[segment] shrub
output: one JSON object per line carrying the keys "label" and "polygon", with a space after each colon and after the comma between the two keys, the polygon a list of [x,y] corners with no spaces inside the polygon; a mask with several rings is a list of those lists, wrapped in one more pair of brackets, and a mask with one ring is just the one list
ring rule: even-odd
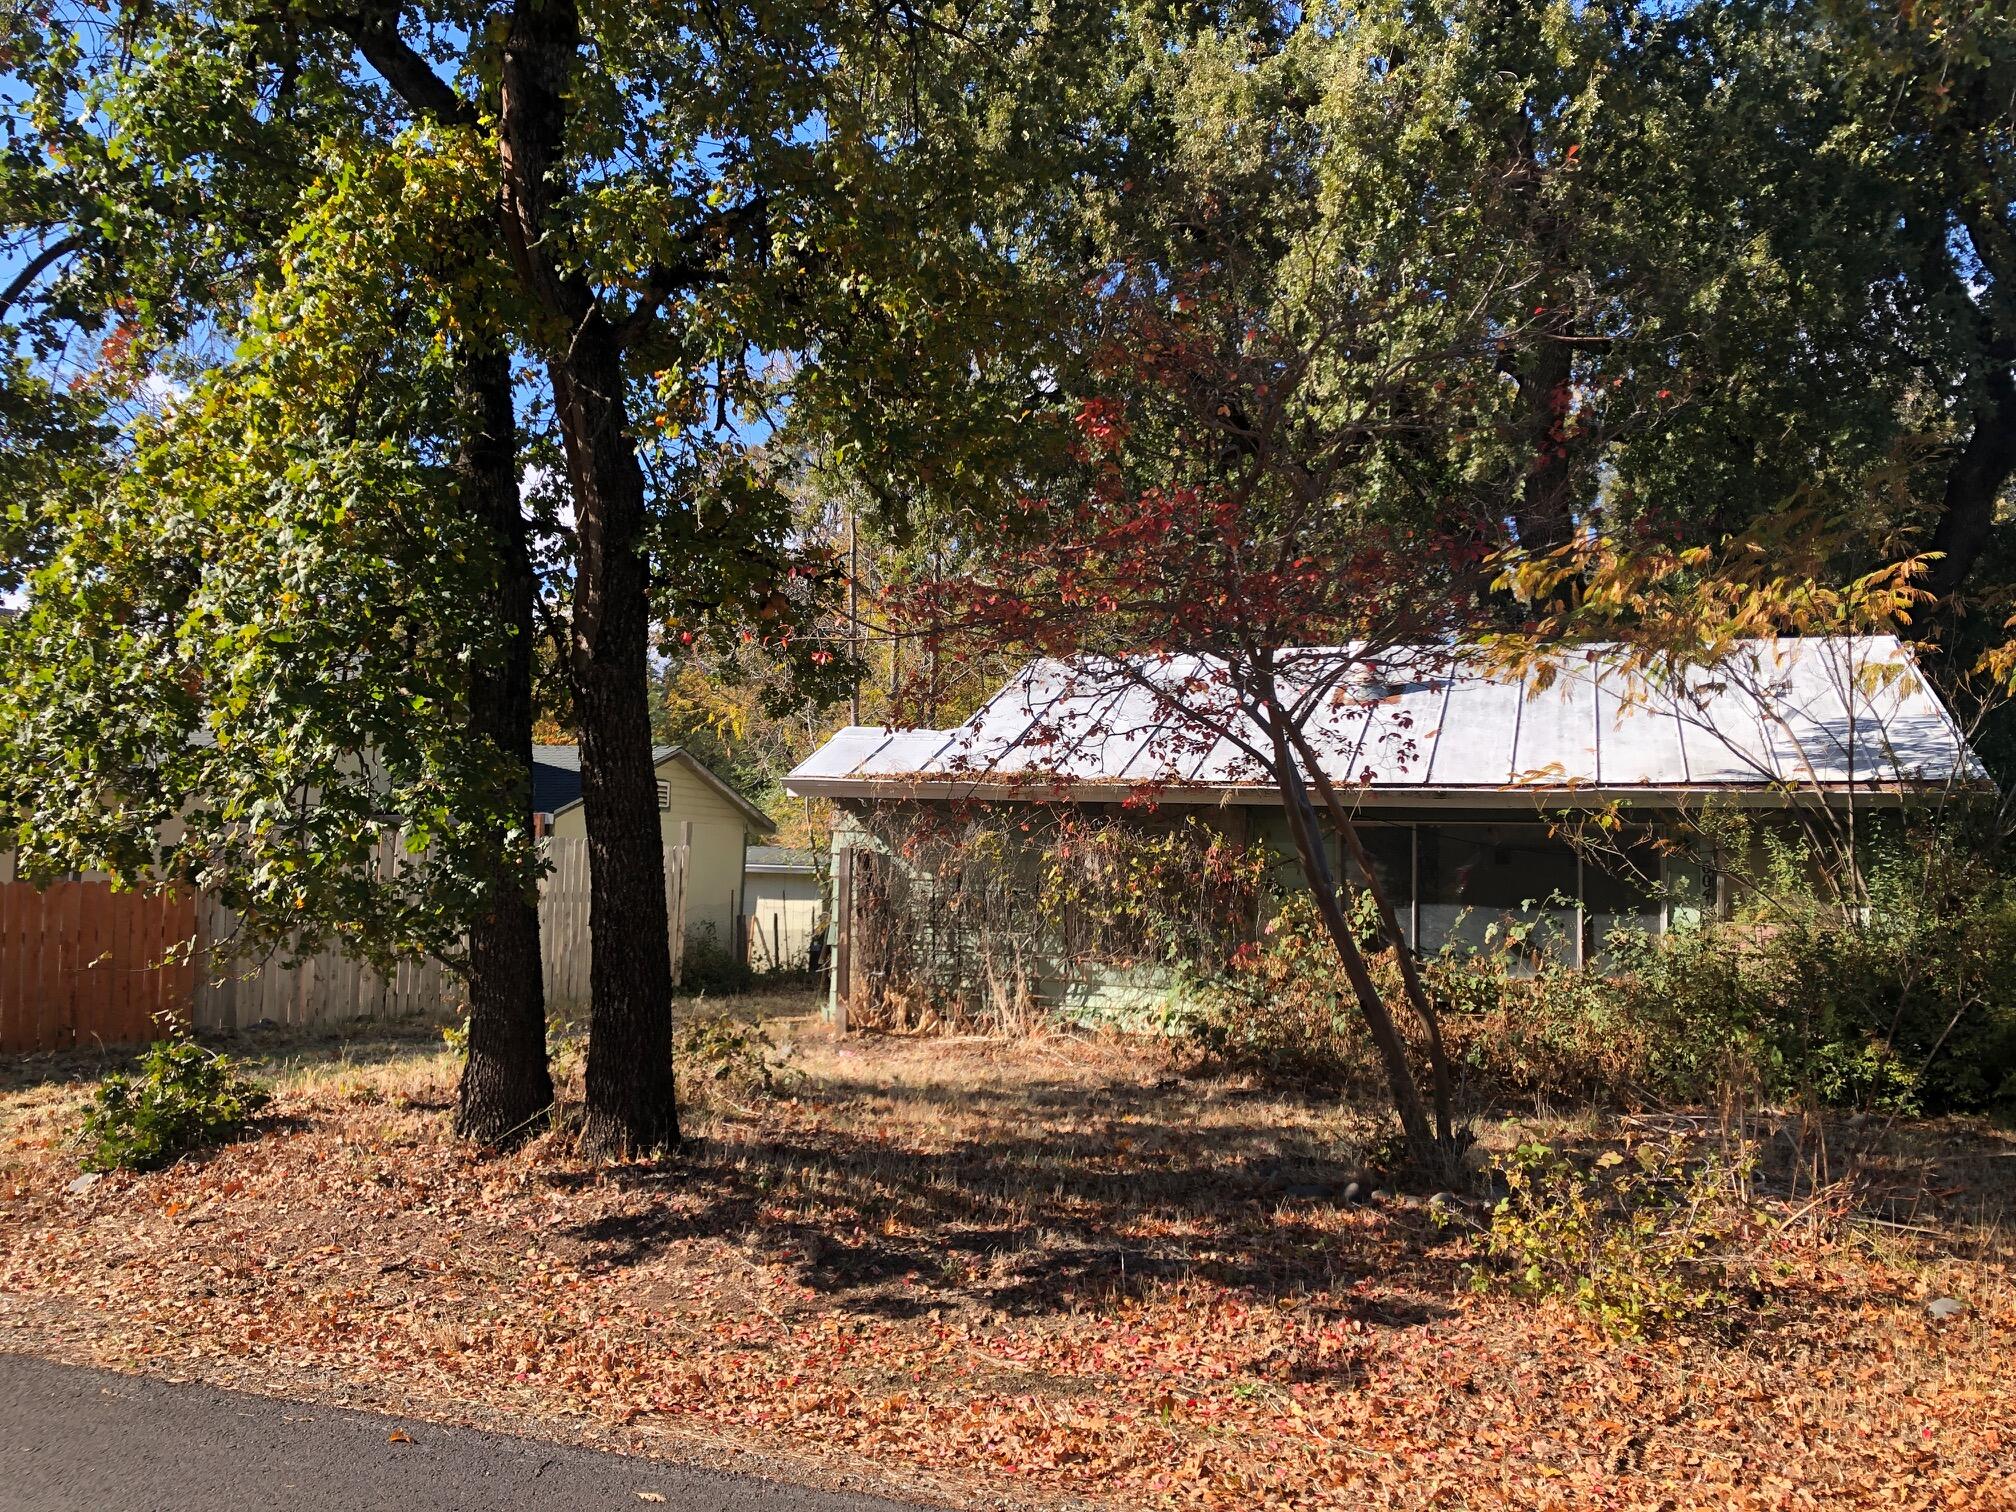
{"label": "shrub", "polygon": [[1565,1298],[1587,1313],[1611,1336],[1633,1338],[1710,1313],[1726,1302],[1720,1261],[1750,1223],[1744,1198],[1753,1157],[1746,1151],[1731,1159],[1714,1154],[1690,1162],[1685,1140],[1676,1138],[1577,1162],[1544,1144],[1527,1143],[1493,1165],[1508,1188],[1479,1243],[1484,1262],[1472,1274],[1479,1289],[1502,1285],[1523,1296]]}
{"label": "shrub", "polygon": [[721,938],[714,925],[710,923],[688,933],[685,941],[679,991],[696,996],[732,996],[748,992],[753,984],[753,973]]}
{"label": "shrub", "polygon": [[101,1081],[80,1132],[87,1148],[82,1162],[87,1171],[146,1170],[170,1164],[185,1154],[236,1137],[271,1098],[268,1090],[240,1074],[238,1063],[205,1048],[183,1035],[150,1046],[131,1072],[114,1073]]}
{"label": "shrub", "polygon": [[1301,892],[1287,895],[1257,944],[1240,949],[1223,975],[1204,980],[1178,998],[1182,1006],[1171,1026],[1190,1046],[1217,1064],[1287,1080],[1330,1086],[1357,1085],[1375,1073],[1360,1012],[1321,924],[1312,898]]}
{"label": "shrub", "polygon": [[[1896,1113],[2016,1109],[2016,903],[1999,849],[1971,850],[1952,835],[1879,836],[1866,844],[1856,907],[1798,885],[1797,867],[1774,860],[1769,899],[1758,889],[1736,918],[1662,936],[1621,931],[1606,942],[1604,971],[1531,965],[1510,953],[1450,954],[1424,962],[1424,978],[1441,1007],[1443,1036],[1470,1098],[1481,1101],[1699,1102],[1713,1099],[1733,1080],[1774,1099]],[[1378,1072],[1369,1041],[1307,897],[1287,898],[1260,944],[1190,991],[1176,1031],[1218,1063],[1320,1086],[1373,1085]],[[1382,952],[1372,962],[1399,1001],[1394,963]]]}
{"label": "shrub", "polygon": [[796,1080],[796,1074],[775,1057],[775,1047],[761,1028],[719,1012],[694,1019],[678,1027],[674,1042],[674,1064],[683,1083],[721,1086],[745,1094],[777,1094]]}

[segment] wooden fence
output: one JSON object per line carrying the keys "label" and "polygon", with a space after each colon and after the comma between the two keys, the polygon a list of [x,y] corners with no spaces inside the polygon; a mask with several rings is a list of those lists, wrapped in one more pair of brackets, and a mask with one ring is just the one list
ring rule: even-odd
{"label": "wooden fence", "polygon": [[193,1022],[201,1029],[235,1030],[264,1024],[307,1025],[420,1014],[446,1014],[458,1011],[465,1000],[461,981],[431,957],[403,959],[386,973],[331,946],[291,964],[279,951],[262,960],[227,957],[216,949],[235,931],[238,917],[207,894],[198,909],[199,939]]}
{"label": "wooden fence", "polygon": [[[116,893],[104,882],[62,882],[39,891],[26,883],[0,883],[0,1054],[52,1050],[96,1043],[137,1043],[156,1036],[159,1015],[172,1015],[206,1029],[240,1029],[264,1023],[302,1025],[415,1015],[443,1016],[462,1011],[467,994],[460,978],[433,958],[405,960],[384,973],[331,947],[290,965],[279,953],[264,961],[228,960],[215,948],[230,938],[237,919],[214,898],[185,891]],[[574,1017],[588,1008],[591,958],[586,840],[544,840],[550,867],[539,899],[544,981],[548,1011]],[[690,837],[665,849],[668,933],[675,982],[680,972],[685,930],[685,885],[690,866]]]}
{"label": "wooden fence", "polygon": [[[549,871],[541,890],[540,917],[545,1000],[548,1013],[564,1018],[585,1016],[589,1006],[592,947],[589,922],[589,883],[587,841],[580,839],[548,839]],[[690,821],[682,827],[682,842],[665,848],[668,935],[673,981],[680,980],[687,924],[687,879],[690,869]]]}
{"label": "wooden fence", "polygon": [[142,1041],[155,1036],[158,1016],[173,1014],[187,1020],[196,972],[187,948],[196,928],[196,900],[190,892],[115,893],[104,883],[61,882],[40,891],[25,882],[0,883],[0,1053],[64,1048],[81,1043]]}
{"label": "wooden fence", "polygon": [[748,939],[745,960],[757,972],[800,972],[809,968],[813,940],[816,934],[817,904],[810,907],[774,907],[754,905],[746,920]]}

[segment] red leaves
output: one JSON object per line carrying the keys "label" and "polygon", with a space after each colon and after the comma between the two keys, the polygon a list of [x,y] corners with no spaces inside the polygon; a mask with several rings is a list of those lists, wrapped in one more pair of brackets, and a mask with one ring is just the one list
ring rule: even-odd
{"label": "red leaves", "polygon": [[1117,400],[1105,397],[1093,397],[1084,401],[1075,419],[1076,427],[1103,451],[1109,453],[1117,450],[1126,439],[1128,428],[1122,407]]}

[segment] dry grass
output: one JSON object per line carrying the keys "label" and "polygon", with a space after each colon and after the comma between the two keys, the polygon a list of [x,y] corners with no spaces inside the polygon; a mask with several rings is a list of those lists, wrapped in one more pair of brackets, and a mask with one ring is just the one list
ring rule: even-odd
{"label": "dry grass", "polygon": [[[588,1168],[555,1137],[508,1159],[475,1161],[444,1130],[456,1066],[431,1031],[245,1044],[280,1090],[263,1136],[148,1177],[111,1177],[79,1193],[64,1139],[98,1066],[48,1061],[0,1079],[0,1343],[56,1355],[582,1437],[662,1454],[789,1443],[808,1465],[968,1506],[1083,1500],[1121,1506],[1988,1506],[2016,1499],[2009,1198],[2016,1189],[2016,1144],[1983,1128],[1939,1124],[1892,1131],[1759,1122],[1771,1229],[1733,1321],[1641,1347],[1604,1342],[1571,1310],[1472,1293],[1469,1242],[1418,1206],[1346,1206],[1340,1195],[1381,1126],[1364,1112],[1220,1079],[1191,1079],[1154,1047],[1064,1037],[1013,1042],[826,1038],[795,996],[728,1005],[769,1023],[798,1079],[782,1099],[714,1088],[688,1118],[699,1139],[665,1167]],[[1487,1145],[1540,1134],[1569,1143],[1617,1138],[1610,1120],[1491,1125]],[[1944,1294],[1968,1304],[1961,1318],[1935,1328],[1923,1303]]]}

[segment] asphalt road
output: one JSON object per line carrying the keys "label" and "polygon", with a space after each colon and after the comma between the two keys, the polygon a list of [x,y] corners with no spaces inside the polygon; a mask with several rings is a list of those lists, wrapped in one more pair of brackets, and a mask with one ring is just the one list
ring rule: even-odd
{"label": "asphalt road", "polygon": [[896,1502],[827,1492],[531,1440],[60,1365],[21,1356],[0,1355],[0,1508],[15,1512],[129,1509],[133,1512],[326,1512],[391,1509],[401,1512],[578,1512],[663,1506],[675,1512],[917,1512]]}

